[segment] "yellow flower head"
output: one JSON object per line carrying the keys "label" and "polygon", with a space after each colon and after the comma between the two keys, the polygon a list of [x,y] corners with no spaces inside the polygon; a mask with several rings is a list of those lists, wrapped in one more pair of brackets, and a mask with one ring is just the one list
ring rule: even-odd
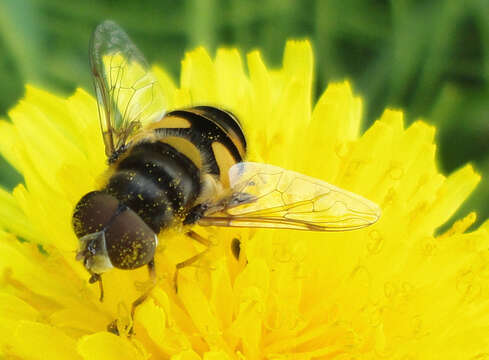
{"label": "yellow flower head", "polygon": [[[472,213],[441,236],[434,236],[436,229],[447,221],[480,180],[469,165],[446,177],[438,172],[435,161],[434,128],[419,120],[405,129],[401,111],[388,110],[364,134],[360,134],[362,105],[347,82],[330,85],[313,107],[312,102],[313,57],[309,42],[287,42],[282,69],[269,71],[256,50],[246,56],[247,72],[237,49],[220,49],[213,60],[202,47],[185,55],[178,88],[160,68],[154,67],[170,109],[206,103],[230,110],[242,120],[248,140],[251,160],[274,164],[319,178],[379,203],[384,214],[377,224],[358,231],[335,233],[209,228],[197,229],[215,244],[199,264],[182,270],[177,295],[172,287],[175,264],[202,250],[177,231],[165,236],[156,255],[158,283],[151,295],[135,312],[134,337],[122,332],[119,337],[104,330],[114,318],[121,324],[130,322],[130,304],[144,289],[147,276],[145,268],[131,271],[112,270],[104,275],[105,301],[99,302],[98,286],[88,284],[86,270],[74,258],[79,245],[71,225],[72,208],[83,195],[97,188],[106,165],[95,100],[82,89],[66,100],[28,85],[24,99],[9,113],[11,121],[0,122],[0,151],[24,177],[25,184],[17,186],[12,194],[0,191],[0,274],[0,352],[5,358],[38,359],[209,359],[482,359],[489,356],[489,240],[487,224],[470,233],[464,232],[476,219]],[[238,238],[242,249],[238,261],[232,253]]]}

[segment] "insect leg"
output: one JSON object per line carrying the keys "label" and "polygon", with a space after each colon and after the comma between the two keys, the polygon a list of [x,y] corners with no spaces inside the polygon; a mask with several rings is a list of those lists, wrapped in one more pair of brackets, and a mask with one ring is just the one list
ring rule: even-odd
{"label": "insect leg", "polygon": [[99,282],[100,295],[99,300],[101,302],[103,302],[104,294],[102,279],[100,274],[97,274],[93,273],[89,279],[89,283],[91,284],[95,282]]}
{"label": "insect leg", "polygon": [[192,239],[198,242],[207,247],[205,250],[193,256],[186,260],[176,264],[176,268],[174,276],[174,287],[176,292],[178,292],[178,276],[179,270],[183,268],[191,265],[200,259],[204,255],[208,252],[212,243],[211,241],[201,236],[195,232],[191,230],[185,234]]}
{"label": "insect leg", "polygon": [[[144,292],[141,296],[134,300],[131,306],[131,311],[130,316],[131,320],[130,325],[131,326],[127,333],[132,336],[133,332],[134,322],[134,317],[136,308],[144,302],[152,291],[156,284],[156,274],[155,267],[154,258],[147,264],[149,275],[150,281],[150,285]],[[120,335],[117,325],[117,318],[107,326],[107,330],[117,335]]]}
{"label": "insect leg", "polygon": [[147,264],[148,268],[149,275],[150,281],[150,285],[141,296],[134,301],[133,302],[131,308],[131,320],[133,321],[134,319],[135,309],[146,300],[152,290],[156,284],[156,272],[155,267],[154,258]]}

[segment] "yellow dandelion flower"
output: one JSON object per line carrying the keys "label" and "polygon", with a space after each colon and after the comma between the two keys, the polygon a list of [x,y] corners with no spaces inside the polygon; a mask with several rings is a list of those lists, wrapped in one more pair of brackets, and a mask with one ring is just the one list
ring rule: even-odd
{"label": "yellow dandelion flower", "polygon": [[[369,198],[379,204],[384,212],[379,222],[366,229],[340,233],[318,233],[283,230],[242,230],[218,228],[198,228],[215,243],[199,265],[182,269],[178,295],[171,286],[175,264],[201,249],[176,231],[160,240],[163,245],[156,255],[159,282],[151,295],[136,311],[133,337],[123,332],[119,337],[104,330],[115,319],[128,323],[130,303],[140,294],[147,276],[145,268],[131,271],[112,270],[104,275],[105,301],[98,302],[98,287],[88,284],[85,268],[74,259],[78,244],[71,225],[72,208],[82,196],[96,187],[106,165],[95,100],[82,89],[66,99],[28,85],[24,99],[9,113],[10,121],[0,121],[0,151],[26,180],[11,193],[0,191],[0,274],[0,351],[4,358],[39,359],[186,359],[484,359],[489,356],[489,224],[469,233],[464,232],[476,219],[472,213],[438,237],[435,230],[446,222],[477,184],[479,177],[469,165],[446,177],[438,172],[435,159],[434,128],[419,120],[405,129],[401,111],[388,110],[364,134],[360,134],[362,105],[347,82],[331,84],[313,107],[312,101],[313,57],[309,42],[287,42],[282,69],[269,71],[257,50],[246,55],[247,72],[237,49],[219,49],[214,60],[201,47],[187,54],[182,63],[180,87],[174,84],[161,68],[154,68],[172,110],[196,104],[218,105],[235,113],[244,125],[250,147],[250,159],[289,168],[329,182]],[[231,254],[237,238],[241,245],[239,261]]]}

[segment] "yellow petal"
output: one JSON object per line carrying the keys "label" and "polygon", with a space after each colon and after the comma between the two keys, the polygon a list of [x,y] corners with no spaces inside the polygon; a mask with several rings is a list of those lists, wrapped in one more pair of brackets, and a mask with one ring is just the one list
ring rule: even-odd
{"label": "yellow petal", "polygon": [[[14,330],[14,338],[12,342],[10,352],[23,359],[51,359],[55,360],[76,359],[80,359],[75,350],[75,341],[56,328],[48,325],[29,321],[20,321]],[[28,343],[25,342],[28,338]]]}
{"label": "yellow petal", "polygon": [[475,173],[474,169],[469,164],[449,176],[444,184],[437,193],[437,198],[430,211],[430,217],[433,217],[432,221],[437,224],[441,225],[447,220],[466,199],[479,182],[481,178],[479,174]]}
{"label": "yellow petal", "polygon": [[21,173],[25,170],[22,166],[21,159],[19,152],[20,151],[19,147],[21,146],[20,141],[17,130],[14,125],[4,120],[0,120],[0,151],[5,158],[15,169]]}
{"label": "yellow petal", "polygon": [[310,150],[309,157],[315,156],[315,153],[320,156],[321,161],[311,162],[309,170],[311,175],[317,176],[327,181],[331,181],[336,178],[341,163],[347,154],[349,143],[357,138],[359,132],[361,120],[361,99],[353,97],[349,83],[346,82],[337,84],[330,84],[326,90],[320,98],[313,111],[311,123],[308,130],[305,148]]}
{"label": "yellow petal", "polygon": [[313,67],[313,57],[311,45],[309,41],[305,40],[303,41],[288,41],[285,48],[283,62],[283,72],[284,76],[299,84],[296,94],[297,108],[296,120],[301,119],[301,126],[308,126],[310,120],[312,93]]}
{"label": "yellow petal", "polygon": [[11,194],[0,188],[0,227],[9,231],[16,234],[25,239],[34,240],[34,234],[30,224],[16,202],[14,197]]}
{"label": "yellow petal", "polygon": [[76,346],[78,354],[85,360],[141,360],[149,358],[149,354],[147,354],[139,347],[127,339],[115,335],[107,332],[94,333],[95,334],[82,337]]}
{"label": "yellow petal", "polygon": [[229,273],[224,260],[217,261],[211,274],[212,276],[212,292],[210,298],[211,305],[214,312],[220,323],[220,327],[224,329],[229,327],[232,321],[233,313],[235,309],[235,304],[233,296],[233,291]]}
{"label": "yellow petal", "polygon": [[8,349],[14,341],[14,335],[13,331],[21,320],[36,321],[40,314],[32,307],[29,304],[14,296],[3,292],[0,296],[0,317],[2,320],[0,323],[0,349]]}
{"label": "yellow petal", "polygon": [[231,358],[229,355],[222,351],[209,351],[211,352],[206,352],[204,355],[203,360],[231,360]]}
{"label": "yellow petal", "polygon": [[244,74],[242,60],[239,52],[235,49],[226,50],[224,49],[219,49],[216,56],[215,63],[217,81],[216,85],[219,102],[224,109],[231,111],[241,120],[249,107],[248,98],[249,88],[248,80]]}
{"label": "yellow petal", "polygon": [[[88,168],[85,158],[80,150],[71,140],[68,135],[66,130],[60,127],[63,122],[59,125],[53,122],[52,118],[48,118],[43,110],[47,108],[52,108],[51,103],[53,96],[47,93],[42,93],[31,87],[27,87],[25,97],[22,102],[9,112],[9,116],[17,128],[20,142],[24,143],[23,152],[27,163],[21,167],[31,166],[35,169],[41,178],[45,180],[47,184],[55,188],[57,184],[54,178],[57,169],[61,167],[66,160],[74,161],[76,163],[85,163]],[[71,118],[67,113],[66,107],[55,113],[55,119]],[[40,132],[46,136],[39,136]]]}
{"label": "yellow petal", "polygon": [[181,277],[179,281],[179,296],[196,327],[202,335],[210,347],[227,348],[227,346],[222,335],[222,331],[209,303],[209,301],[197,284],[188,280],[184,277]]}
{"label": "yellow petal", "polygon": [[181,87],[189,91],[191,98],[192,105],[200,105],[204,104],[211,105],[217,105],[216,76],[214,65],[209,55],[204,48],[200,47],[195,50],[188,53],[182,62],[181,81]]}
{"label": "yellow petal", "polygon": [[171,357],[171,360],[201,360],[202,358],[192,350],[187,350],[185,351],[184,351]]}
{"label": "yellow petal", "polygon": [[136,321],[140,321],[143,326],[154,343],[158,345],[163,352],[168,355],[173,355],[191,347],[190,343],[186,338],[185,334],[170,320],[168,318],[163,308],[155,304],[153,300],[149,299],[137,311]]}

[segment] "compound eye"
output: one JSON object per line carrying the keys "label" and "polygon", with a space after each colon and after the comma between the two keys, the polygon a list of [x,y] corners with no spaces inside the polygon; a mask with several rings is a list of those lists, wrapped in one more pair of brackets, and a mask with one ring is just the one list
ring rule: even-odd
{"label": "compound eye", "polygon": [[122,269],[134,269],[147,264],[153,259],[157,243],[157,237],[153,230],[134,212],[131,209],[127,208],[115,215],[105,232],[107,252],[113,266]]}
{"label": "compound eye", "polygon": [[102,231],[116,212],[119,202],[116,198],[108,194],[98,191],[93,191],[82,197],[76,206],[74,211],[72,220],[74,230],[78,238],[81,238],[87,235]]}

